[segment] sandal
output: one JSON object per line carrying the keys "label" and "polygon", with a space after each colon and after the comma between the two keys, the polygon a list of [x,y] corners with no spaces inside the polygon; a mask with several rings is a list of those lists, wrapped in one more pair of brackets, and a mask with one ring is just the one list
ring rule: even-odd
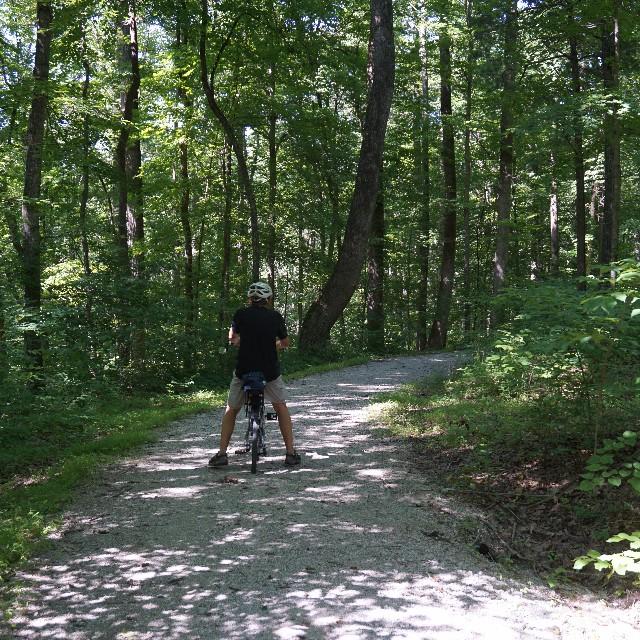
{"label": "sandal", "polygon": [[208,462],[208,466],[213,467],[220,467],[228,465],[228,457],[226,453],[217,452]]}
{"label": "sandal", "polygon": [[294,452],[286,454],[284,465],[288,466],[295,466],[301,464],[301,456],[295,450]]}

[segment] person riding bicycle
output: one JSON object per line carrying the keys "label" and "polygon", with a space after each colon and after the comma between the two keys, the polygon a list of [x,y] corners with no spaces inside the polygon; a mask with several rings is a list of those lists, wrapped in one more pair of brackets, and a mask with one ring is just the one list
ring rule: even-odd
{"label": "person riding bicycle", "polygon": [[272,300],[273,294],[270,286],[262,282],[255,282],[247,289],[248,305],[235,312],[229,332],[229,343],[239,348],[237,362],[229,390],[227,405],[222,421],[219,451],[209,461],[209,466],[219,467],[228,465],[227,449],[234,429],[237,415],[244,404],[244,397],[242,376],[247,373],[259,371],[263,373],[266,381],[265,398],[271,402],[278,416],[279,425],[286,449],[285,465],[292,466],[300,464],[300,455],[295,451],[291,417],[286,402],[286,390],[280,371],[278,349],[286,349],[290,344],[284,320],[280,313],[272,308]]}

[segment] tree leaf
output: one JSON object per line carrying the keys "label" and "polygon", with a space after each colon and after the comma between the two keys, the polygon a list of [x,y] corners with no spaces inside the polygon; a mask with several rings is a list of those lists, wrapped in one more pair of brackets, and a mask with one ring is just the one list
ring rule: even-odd
{"label": "tree leaf", "polygon": [[575,559],[573,567],[576,570],[582,570],[586,566],[594,562],[594,559],[587,556],[582,556]]}
{"label": "tree leaf", "polygon": [[640,493],[640,478],[634,477],[629,479],[628,478],[628,482],[633,488],[637,493]]}

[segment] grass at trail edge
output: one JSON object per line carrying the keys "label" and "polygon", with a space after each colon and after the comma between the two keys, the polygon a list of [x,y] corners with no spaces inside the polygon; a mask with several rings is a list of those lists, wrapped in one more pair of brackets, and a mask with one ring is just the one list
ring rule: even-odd
{"label": "grass at trail edge", "polygon": [[0,451],[0,468],[2,472],[0,490],[0,585],[16,565],[28,557],[43,537],[58,526],[61,512],[76,487],[82,484],[103,464],[154,440],[156,429],[174,420],[206,410],[224,401],[224,393],[218,392],[196,392],[187,396],[170,396],[146,398],[125,397],[104,402],[88,403],[81,408],[71,406],[50,408],[44,416],[37,414],[30,422],[28,414],[22,422],[11,422],[2,428]]}
{"label": "grass at trail edge", "polygon": [[[147,396],[129,396],[110,392],[100,397],[88,394],[69,399],[53,396],[20,398],[2,412],[0,425],[0,588],[14,569],[30,556],[47,535],[59,526],[62,510],[72,497],[74,489],[81,485],[103,465],[125,455],[156,439],[157,429],[177,419],[224,406],[227,388],[217,388],[211,391]],[[364,355],[333,362],[303,359],[293,355],[285,358],[285,378],[290,380],[368,362],[370,358]]]}
{"label": "grass at trail edge", "polygon": [[[590,549],[607,549],[606,539],[616,533],[640,529],[640,507],[637,495],[628,487],[619,488],[606,485],[593,494],[578,489],[586,461],[593,452],[593,433],[586,410],[580,403],[556,396],[532,393],[501,396],[464,373],[449,381],[428,379],[385,395],[371,409],[371,417],[382,427],[385,434],[403,438],[411,443],[414,462],[421,472],[435,480],[445,491],[480,509],[490,530],[482,532],[483,522],[478,522],[469,537],[469,544],[489,543],[491,556],[508,564],[517,563],[533,568],[553,587],[568,586],[576,581],[592,587],[630,593],[634,576],[611,576],[591,570],[573,571],[573,560]],[[629,428],[640,413],[638,398],[628,398],[626,402],[617,402],[607,413],[607,437]]]}

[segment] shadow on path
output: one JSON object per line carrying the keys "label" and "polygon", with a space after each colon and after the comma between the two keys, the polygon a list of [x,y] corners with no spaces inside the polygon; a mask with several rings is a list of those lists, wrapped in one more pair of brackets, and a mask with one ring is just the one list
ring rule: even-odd
{"label": "shadow on path", "polygon": [[[303,452],[303,466],[290,471],[281,464],[285,453],[276,429],[271,429],[270,457],[260,461],[258,475],[250,475],[248,459],[236,455],[225,470],[210,470],[205,466],[214,444],[210,428],[218,429],[220,411],[173,424],[162,439],[139,457],[108,469],[79,496],[64,530],[51,540],[51,549],[18,576],[24,584],[24,608],[15,618],[9,637],[91,639],[304,638],[603,638],[581,614],[555,602],[553,594],[535,584],[501,578],[499,568],[448,536],[455,505],[449,505],[407,467],[407,460],[397,442],[372,436],[365,406],[376,394],[431,373],[446,374],[458,361],[453,354],[387,360],[297,381],[290,386],[290,404],[299,445]],[[621,621],[615,628],[616,638],[631,638],[632,628]],[[446,508],[431,509],[415,497],[427,495]],[[235,437],[243,435],[240,420]]]}

